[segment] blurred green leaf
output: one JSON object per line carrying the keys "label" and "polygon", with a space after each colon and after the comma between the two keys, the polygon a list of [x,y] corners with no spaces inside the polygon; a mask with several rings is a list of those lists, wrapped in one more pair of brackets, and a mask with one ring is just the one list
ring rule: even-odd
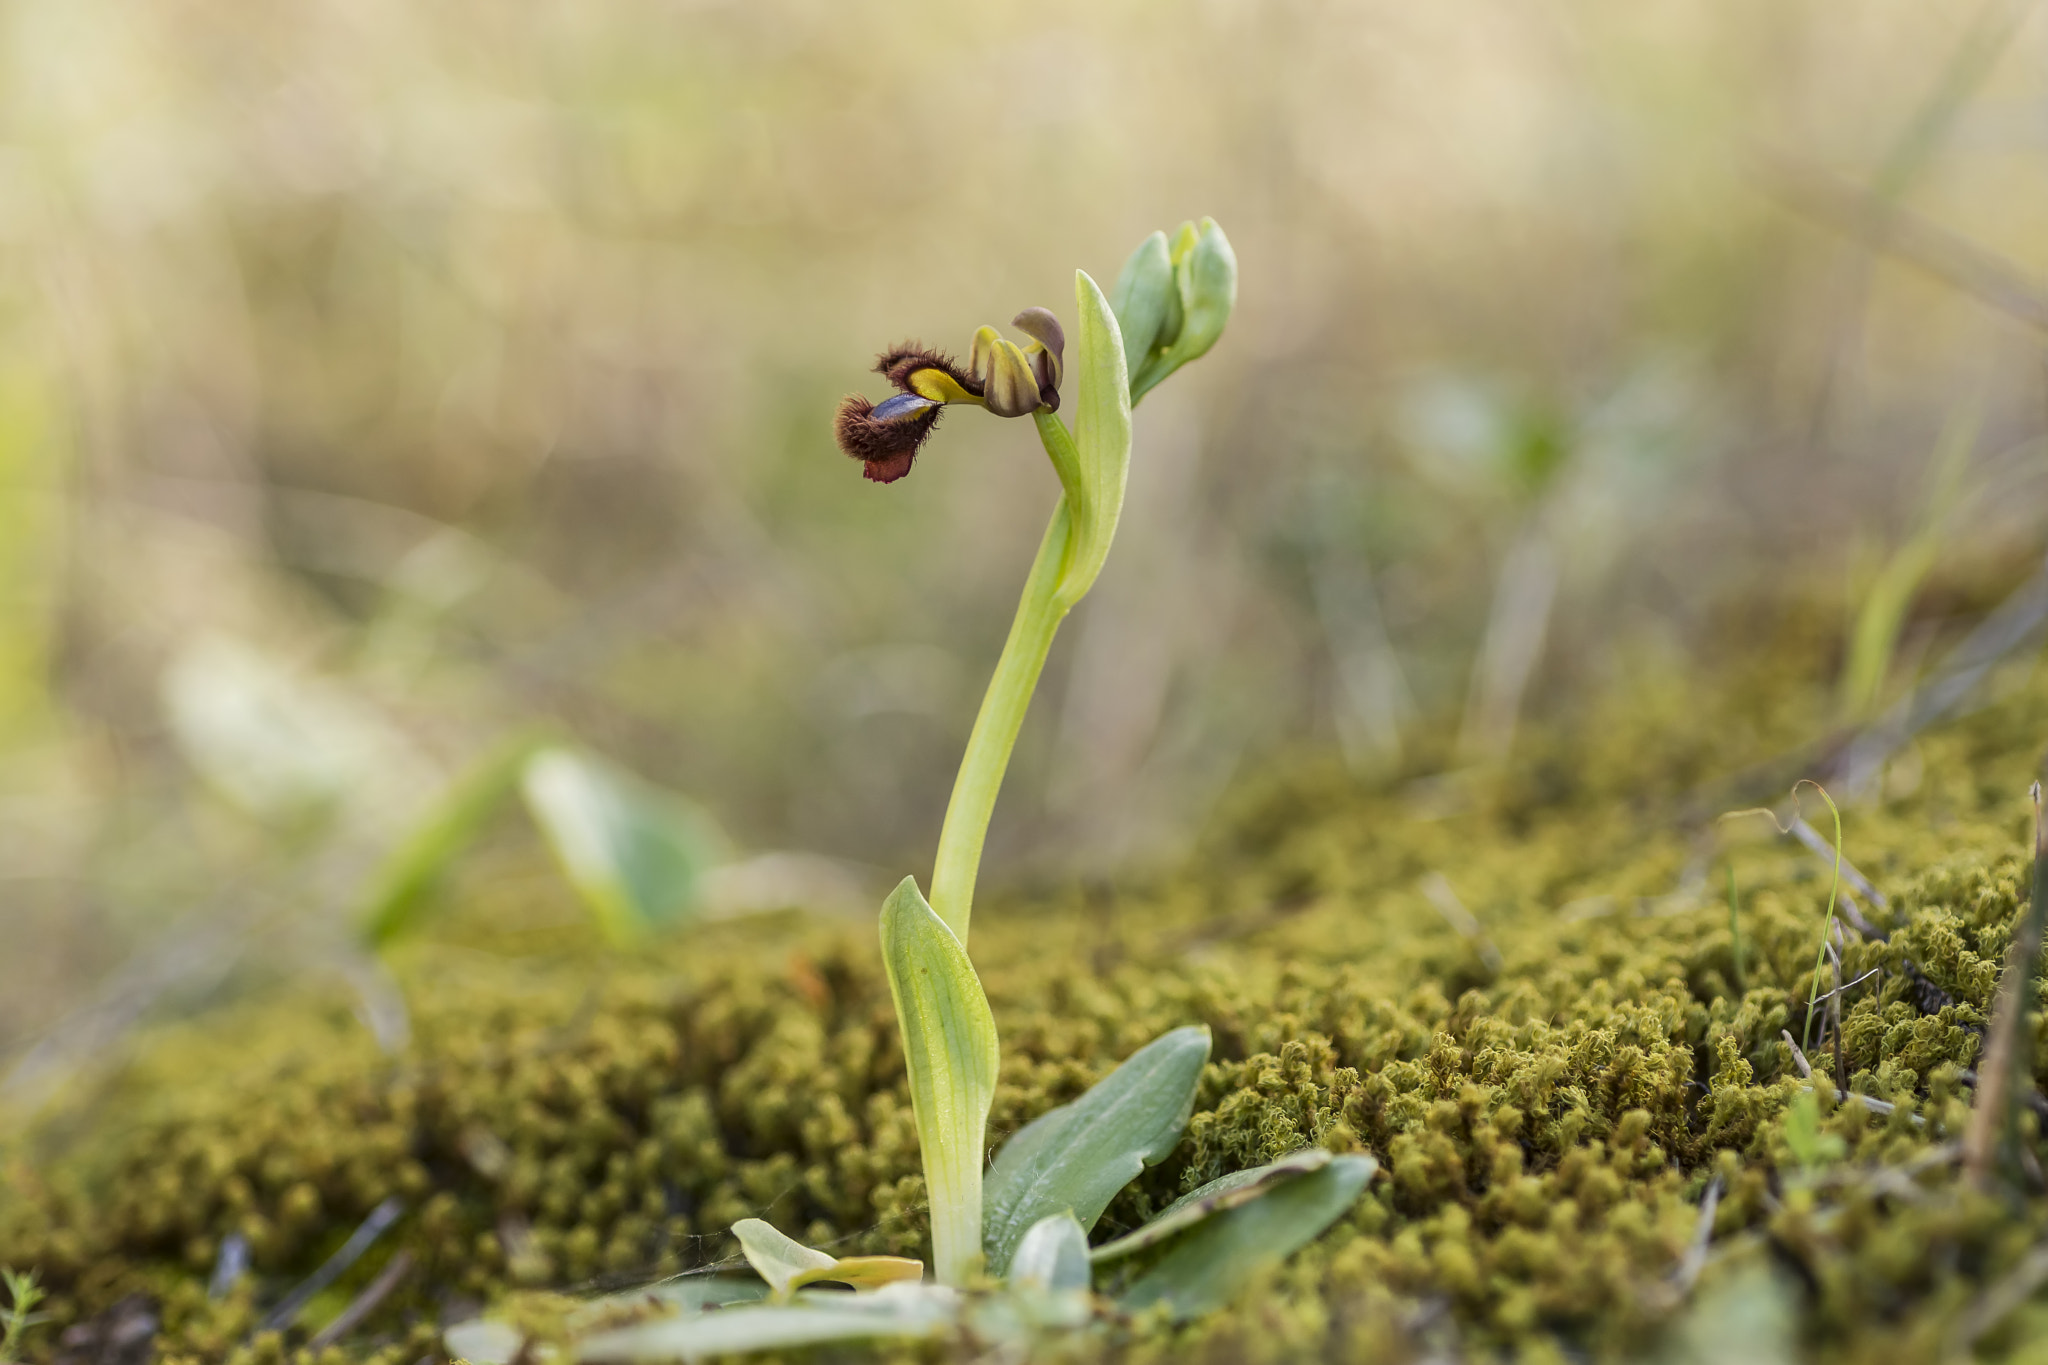
{"label": "blurred green leaf", "polygon": [[1160,1244],[1213,1215],[1263,1196],[1279,1183],[1324,1168],[1332,1159],[1330,1152],[1312,1147],[1262,1166],[1225,1175],[1186,1194],[1132,1233],[1092,1249],[1091,1257],[1096,1265],[1117,1260]]}
{"label": "blurred green leaf", "polygon": [[1015,1284],[1053,1291],[1085,1290],[1090,1286],[1091,1268],[1085,1230],[1072,1212],[1066,1210],[1045,1217],[1032,1224],[1018,1242],[1007,1272],[1007,1278]]}
{"label": "blurred green leaf", "polygon": [[527,761],[544,740],[538,732],[523,732],[498,744],[453,783],[415,829],[386,860],[377,877],[375,887],[361,915],[363,937],[372,948],[380,948],[419,925],[434,889],[455,859],[517,788]]}
{"label": "blurred green leaf", "polygon": [[1840,1135],[1827,1132],[1822,1128],[1818,1100],[1809,1089],[1794,1096],[1787,1111],[1783,1130],[1788,1149],[1803,1168],[1816,1169],[1842,1160],[1847,1154],[1847,1144]]}
{"label": "blurred green leaf", "polygon": [[1307,1244],[1349,1210],[1378,1168],[1370,1157],[1341,1156],[1316,1171],[1281,1182],[1257,1199],[1206,1219],[1172,1242],[1163,1256],[1126,1289],[1119,1302],[1128,1312],[1165,1304],[1174,1320],[1184,1320],[1225,1306],[1248,1281]]}
{"label": "blurred green leaf", "polygon": [[1860,722],[1876,710],[1892,668],[1900,635],[1921,586],[1939,556],[1959,508],[1969,500],[1964,483],[1981,424],[1981,409],[1975,404],[1953,413],[1941,432],[1931,463],[1914,532],[1891,553],[1869,586],[1855,620],[1841,679],[1841,704],[1844,721]]}
{"label": "blurred green leaf", "polygon": [[800,1294],[794,1303],[739,1307],[657,1320],[595,1334],[578,1342],[574,1357],[580,1361],[693,1361],[709,1356],[752,1351],[786,1350],[834,1341],[932,1337],[958,1317],[958,1296],[942,1287],[903,1283],[863,1296]]}
{"label": "blurred green leaf", "polygon": [[1020,1129],[999,1152],[988,1177],[983,1240],[992,1270],[1003,1273],[1026,1230],[1050,1215],[1070,1211],[1087,1232],[1117,1193],[1145,1169],[1168,1156],[1185,1130],[1196,1086],[1212,1045],[1207,1027],[1188,1026],[1171,1031],[1140,1049],[1073,1103],[1054,1108]]}
{"label": "blurred green leaf", "polygon": [[180,649],[161,678],[162,698],[173,735],[183,756],[216,792],[251,816],[278,825],[302,825],[328,817],[346,801],[374,802],[376,792],[409,768],[403,742],[379,716],[346,691],[292,667],[251,644],[227,636],[203,634]]}
{"label": "blurred green leaf", "polygon": [[614,942],[629,942],[654,928],[679,922],[696,910],[701,877],[727,855],[724,840],[713,819],[692,803],[657,788],[584,751],[550,747],[533,755],[524,768],[522,786],[526,802],[570,881]]}
{"label": "blurred green leaf", "polygon": [[979,979],[958,939],[926,902],[912,878],[906,877],[885,902],[879,919],[883,956],[902,1037],[930,1204],[935,1269],[941,1284],[959,1285],[971,1277],[981,1264],[982,1182],[986,1122],[998,1073],[999,1053],[995,1024]]}
{"label": "blurred green leaf", "polygon": [[1756,1256],[1713,1279],[1696,1300],[1671,1324],[1654,1359],[1664,1365],[1791,1365],[1802,1358],[1799,1327],[1801,1291],[1791,1276],[1775,1269],[1764,1256]]}
{"label": "blurred green leaf", "polygon": [[479,1318],[451,1325],[443,1331],[443,1341],[451,1358],[469,1361],[471,1365],[507,1365],[517,1356],[525,1341],[523,1333],[511,1324],[496,1320]]}

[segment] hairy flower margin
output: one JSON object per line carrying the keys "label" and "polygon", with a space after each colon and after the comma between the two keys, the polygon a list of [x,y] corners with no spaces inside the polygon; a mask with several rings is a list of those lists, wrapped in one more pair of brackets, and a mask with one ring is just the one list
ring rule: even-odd
{"label": "hairy flower margin", "polygon": [[1065,343],[1064,330],[1049,309],[1034,306],[1018,314],[1011,324],[1033,340],[1022,348],[988,325],[978,329],[972,339],[968,363],[964,368],[946,354],[909,342],[880,354],[875,369],[899,391],[878,405],[859,395],[849,395],[841,404],[834,427],[839,446],[848,455],[863,462],[866,479],[889,483],[904,477],[947,404],[976,404],[1001,417],[1022,417],[1042,408],[1057,412]]}

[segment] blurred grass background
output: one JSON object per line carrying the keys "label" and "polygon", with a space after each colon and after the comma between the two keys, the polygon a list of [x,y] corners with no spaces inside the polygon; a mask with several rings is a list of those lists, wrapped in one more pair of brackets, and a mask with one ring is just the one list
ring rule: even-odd
{"label": "blurred grass background", "polygon": [[[2044,546],[2041,332],[2025,315],[2048,221],[2048,28],[2021,3],[1606,0],[904,6],[856,0],[547,4],[19,0],[0,39],[0,1061],[18,1083],[60,1042],[88,1052],[141,1016],[204,997],[249,959],[360,969],[343,945],[363,879],[454,771],[537,717],[711,808],[742,851],[803,850],[877,877],[927,869],[952,772],[1056,487],[1025,426],[953,414],[908,482],[878,489],[832,447],[829,415],[883,346],[911,336],[948,349],[1031,303],[1069,314],[1074,265],[1107,283],[1145,232],[1209,213],[1229,230],[1242,266],[1239,310],[1220,346],[1141,409],[1126,525],[1104,581],[1062,634],[998,812],[986,882],[1140,867],[1180,846],[1235,775],[1297,749],[1341,753],[1363,780],[1498,758],[1518,724],[1636,675],[1700,667],[1731,604],[1802,594],[1851,619],[1875,591],[1913,602],[1923,575],[2009,584]],[[1897,258],[1870,219],[1812,210],[1848,185],[2008,263],[1974,294]],[[1906,686],[1939,621],[1867,645],[1841,705],[1864,710]]]}

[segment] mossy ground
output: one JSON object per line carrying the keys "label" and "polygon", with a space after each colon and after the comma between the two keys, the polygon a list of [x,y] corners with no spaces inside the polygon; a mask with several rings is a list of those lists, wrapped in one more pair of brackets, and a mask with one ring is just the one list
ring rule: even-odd
{"label": "mossy ground", "polygon": [[[994,1138],[1082,1090],[1121,1057],[1173,1025],[1208,1023],[1216,1046],[1180,1149],[1112,1204],[1102,1229],[1127,1228],[1188,1187],[1310,1144],[1376,1154],[1384,1171],[1352,1215],[1231,1311],[1180,1330],[1142,1323],[1065,1348],[1142,1359],[1632,1358],[1684,1348],[1702,1294],[1737,1327],[1784,1312],[1801,1352],[1824,1360],[1954,1358],[1970,1308],[2042,1235],[2048,1201],[2017,1207],[1965,1190],[1953,1157],[1994,978],[2029,872],[2023,859],[2048,681],[2009,671],[1988,708],[1921,738],[1890,770],[1881,796],[1846,810],[1846,855],[1890,897],[1889,944],[1846,938],[1845,976],[1884,971],[1848,995],[1841,1066],[1850,1088],[1897,1104],[1885,1118],[1819,1079],[1819,1112],[1840,1153],[1804,1166],[1786,1144],[1786,1112],[1803,1087],[1780,1030],[1799,1031],[1829,884],[1825,864],[1763,825],[1680,816],[1702,785],[1814,733],[1825,693],[1814,680],[1731,665],[1716,682],[1638,679],[1573,721],[1531,736],[1507,772],[1449,782],[1363,784],[1314,758],[1247,787],[1185,867],[1136,888],[1085,887],[986,905],[972,943],[1004,1040]],[[138,1289],[161,1302],[161,1358],[268,1360],[305,1339],[250,1335],[257,1317],[388,1195],[406,1200],[408,1215],[302,1322],[317,1327],[402,1248],[416,1260],[410,1279],[335,1354],[406,1362],[435,1354],[434,1326],[518,1290],[614,1287],[731,1257],[728,1224],[751,1214],[835,1249],[925,1254],[921,1183],[902,1066],[870,926],[789,916],[717,925],[630,956],[608,955],[571,929],[521,931],[518,905],[471,903],[393,964],[412,1007],[413,1043],[385,1057],[341,997],[282,990],[156,1033],[123,1072],[16,1144],[0,1191],[0,1263],[41,1267],[58,1317],[31,1340],[47,1356],[62,1329]],[[1724,1184],[1707,1273],[1688,1296],[1672,1280],[1714,1176]],[[2048,1311],[2024,1306],[1978,1340],[1987,1357],[2025,1356]],[[219,1303],[205,1289],[224,1236],[247,1235],[255,1271]],[[1473,912],[1492,948],[1454,930],[1423,883],[1435,875]],[[1724,879],[1731,861],[1740,886],[1745,991],[1737,991]],[[1952,1001],[1928,1014],[1900,964],[1908,957]],[[1783,798],[1777,785],[1726,803]]]}

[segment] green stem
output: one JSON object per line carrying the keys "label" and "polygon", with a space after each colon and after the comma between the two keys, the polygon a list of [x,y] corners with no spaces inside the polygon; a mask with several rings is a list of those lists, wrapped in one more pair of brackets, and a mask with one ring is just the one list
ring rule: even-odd
{"label": "green stem", "polygon": [[931,886],[930,905],[963,945],[967,943],[975,884],[993,809],[1019,732],[1058,627],[1072,605],[1059,591],[1075,531],[1073,514],[1079,477],[1078,457],[1070,435],[1055,414],[1042,409],[1035,416],[1044,445],[1065,489],[1042,539],[1005,644],[968,741],[943,824]]}

